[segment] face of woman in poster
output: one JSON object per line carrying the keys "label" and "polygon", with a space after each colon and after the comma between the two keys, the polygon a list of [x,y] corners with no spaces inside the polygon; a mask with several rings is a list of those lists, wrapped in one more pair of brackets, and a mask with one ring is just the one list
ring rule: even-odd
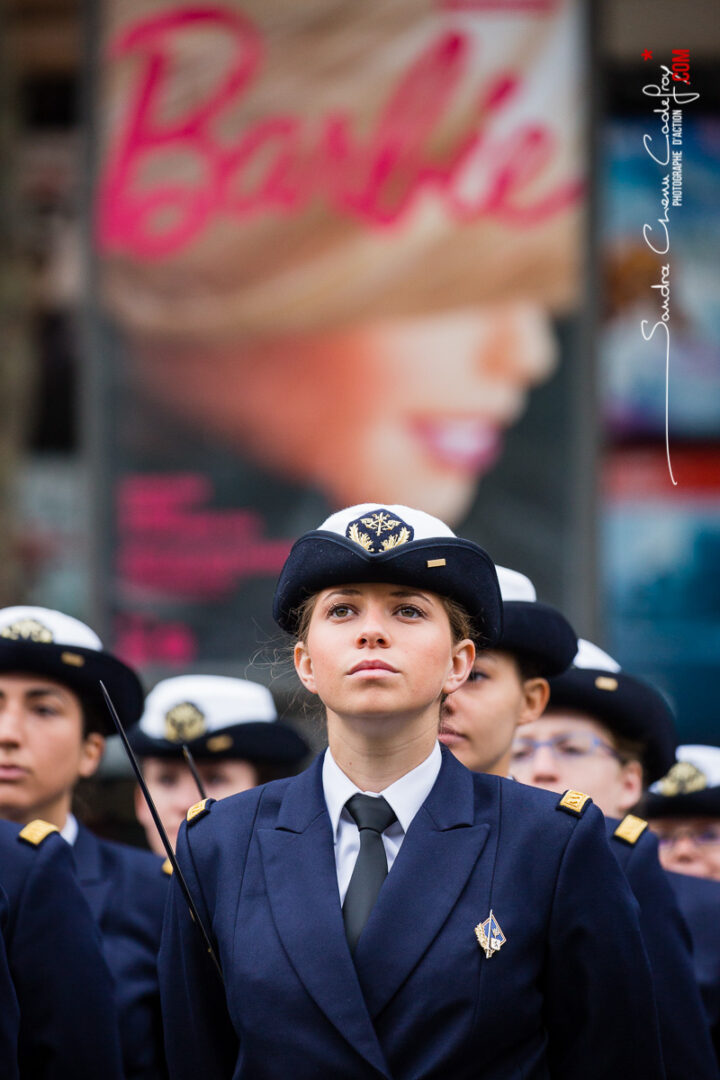
{"label": "face of woman in poster", "polygon": [[523,413],[530,387],[548,377],[557,361],[547,316],[534,304],[510,303],[496,306],[379,322],[322,334],[233,345],[186,347],[156,343],[137,352],[137,376],[147,393],[196,428],[207,431],[265,467],[322,490],[333,505],[353,504],[370,498],[409,503],[452,522],[459,520],[471,501],[478,478],[490,469],[501,452],[503,431]]}

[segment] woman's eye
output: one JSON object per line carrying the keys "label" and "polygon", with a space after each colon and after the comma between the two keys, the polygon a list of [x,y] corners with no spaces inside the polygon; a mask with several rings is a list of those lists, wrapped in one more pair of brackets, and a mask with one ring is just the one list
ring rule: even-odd
{"label": "woman's eye", "polygon": [[472,671],[468,677],[467,682],[472,683],[478,682],[489,677],[484,672],[480,671]]}
{"label": "woman's eye", "polygon": [[352,608],[348,605],[342,604],[335,604],[329,610],[328,615],[329,617],[344,618],[352,612]]}
{"label": "woman's eye", "polygon": [[397,613],[408,618],[423,618],[423,613],[420,609],[413,605],[403,605],[397,609]]}
{"label": "woman's eye", "polygon": [[177,777],[173,774],[161,774],[156,781],[158,785],[167,788],[176,786],[177,782]]}
{"label": "woman's eye", "polygon": [[37,705],[34,710],[37,715],[42,716],[56,716],[60,714],[60,710],[53,706],[47,705]]}

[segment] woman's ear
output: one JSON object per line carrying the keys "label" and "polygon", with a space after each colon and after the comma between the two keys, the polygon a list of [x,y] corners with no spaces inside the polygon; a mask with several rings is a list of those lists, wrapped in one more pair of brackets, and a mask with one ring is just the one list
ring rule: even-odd
{"label": "woman's ear", "polygon": [[87,778],[93,775],[96,771],[100,763],[104,750],[105,744],[105,740],[103,736],[97,732],[90,732],[83,740],[78,771],[81,778]]}
{"label": "woman's ear", "polygon": [[317,693],[311,658],[304,642],[299,641],[295,644],[294,651],[294,661],[295,669],[305,689],[314,694],[318,694]]}
{"label": "woman's ear", "polygon": [[621,765],[621,793],[618,799],[618,806],[622,813],[627,813],[639,800],[643,791],[643,772],[641,763],[635,759]]}
{"label": "woman's ear", "polygon": [[451,669],[442,689],[442,693],[446,695],[452,693],[464,684],[471,672],[475,660],[476,652],[473,642],[469,639],[465,639],[453,645]]}
{"label": "woman's ear", "polygon": [[523,698],[521,711],[518,721],[518,726],[535,721],[543,714],[550,698],[550,688],[547,680],[540,677],[523,680]]}

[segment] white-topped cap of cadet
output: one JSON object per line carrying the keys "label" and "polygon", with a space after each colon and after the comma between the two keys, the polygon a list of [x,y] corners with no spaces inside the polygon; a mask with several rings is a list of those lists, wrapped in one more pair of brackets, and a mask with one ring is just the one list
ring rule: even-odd
{"label": "white-topped cap of cadet", "polygon": [[521,655],[534,663],[539,676],[548,678],[567,669],[577,649],[577,638],[573,628],[561,612],[549,605],[537,601],[536,589],[531,579],[521,572],[497,565],[496,569],[503,602],[503,631],[496,648],[517,655]]}
{"label": "white-topped cap of cadet", "polygon": [[457,537],[444,522],[422,511],[401,505],[362,503],[334,513],[316,529],[306,533],[295,542],[280,574],[273,603],[273,616],[282,628],[292,633],[297,632],[300,609],[307,597],[324,589],[355,583],[385,582],[423,589],[454,600],[461,604],[471,619],[478,637],[484,645],[492,646],[497,641],[502,625],[502,607],[494,564],[488,555],[474,542]]}
{"label": "white-topped cap of cadet", "polygon": [[200,759],[243,758],[250,761],[297,762],[308,753],[308,745],[294,729],[277,719],[277,712],[271,693],[265,686],[248,680],[216,675],[184,675],[160,681],[148,695],[142,717],[129,733],[131,745],[140,757],[181,757],[183,744],[187,745],[194,757]]}
{"label": "white-topped cap of cadet", "polygon": [[697,744],[686,744],[677,747],[675,763],[664,776],[651,786],[643,801],[643,814],[650,818],[669,816],[694,817],[720,817],[720,747]]}
{"label": "white-topped cap of cadet", "polygon": [[0,672],[31,673],[44,676],[67,686],[81,697],[86,713],[92,711],[92,729],[107,734],[116,731],[100,690],[99,681],[103,681],[122,719],[133,724],[142,711],[143,689],[135,672],[116,657],[103,649],[102,642],[92,629],[79,620],[56,610],[30,605],[18,605],[0,609]]}

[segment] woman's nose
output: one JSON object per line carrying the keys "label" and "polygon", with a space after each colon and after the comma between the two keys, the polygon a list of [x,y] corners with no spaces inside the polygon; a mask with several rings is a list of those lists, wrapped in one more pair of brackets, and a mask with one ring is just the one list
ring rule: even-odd
{"label": "woman's nose", "polygon": [[554,755],[548,746],[544,745],[537,747],[533,756],[531,768],[533,781],[537,783],[548,780],[556,780],[558,776],[557,763]]}
{"label": "woman's nose", "polygon": [[524,384],[543,380],[549,376],[557,363],[557,350],[545,313],[534,306],[517,304],[505,307],[490,316],[493,320],[492,329],[477,357],[477,363],[485,374],[494,374],[499,378]]}
{"label": "woman's nose", "polygon": [[374,646],[389,644],[389,631],[385,619],[380,611],[372,605],[364,610],[358,623],[357,634],[358,644]]}
{"label": "woman's nose", "polygon": [[0,712],[0,745],[6,746],[19,744],[21,740],[21,718],[19,712],[11,706],[6,706]]}

